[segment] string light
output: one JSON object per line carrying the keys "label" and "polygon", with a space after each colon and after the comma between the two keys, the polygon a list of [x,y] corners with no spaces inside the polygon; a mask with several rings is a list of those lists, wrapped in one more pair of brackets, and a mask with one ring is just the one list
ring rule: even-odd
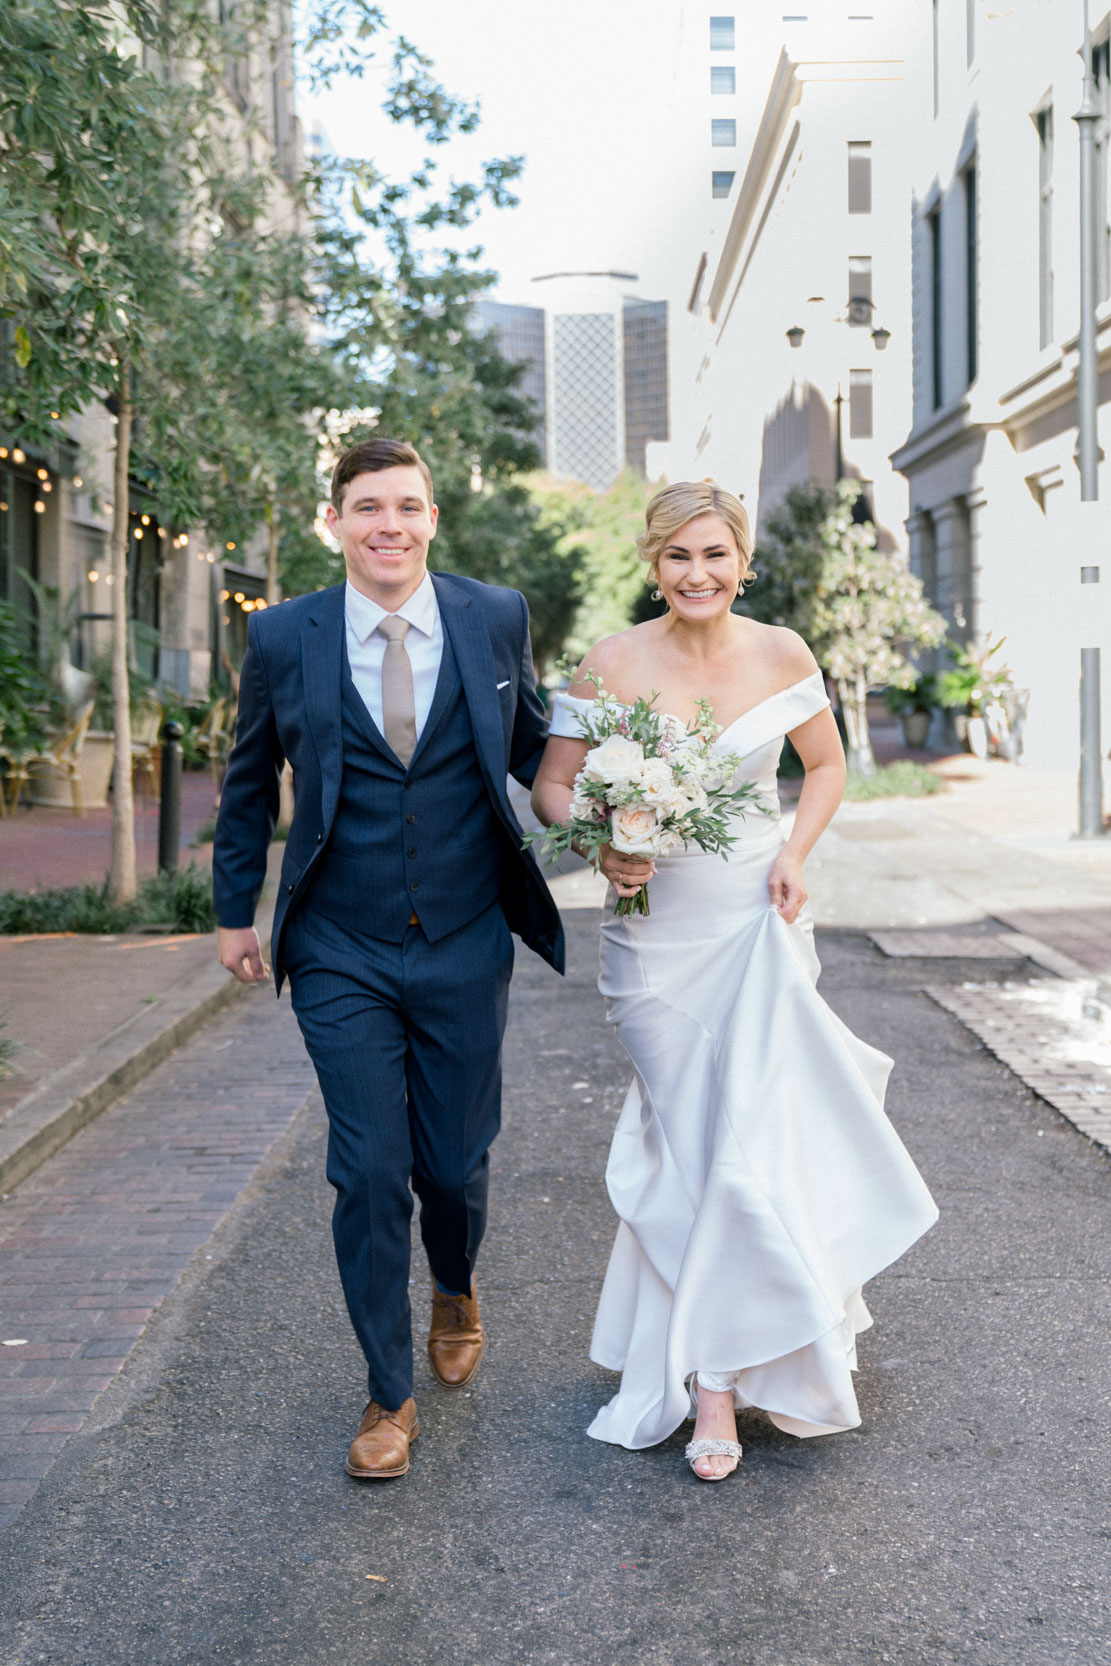
{"label": "string light", "polygon": [[233,599],[238,604],[242,604],[245,598],[243,592],[236,592]]}
{"label": "string light", "polygon": [[226,542],[225,548],[229,551],[233,551],[237,547],[235,542]]}
{"label": "string light", "polygon": [[105,581],[106,585],[111,586],[115,584],[115,575],[109,572],[105,577]]}
{"label": "string light", "polygon": [[12,460],[17,464],[22,464],[25,460],[25,454],[18,446],[12,450]]}
{"label": "string light", "polygon": [[83,487],[83,479],[80,475],[75,475],[72,482],[74,487],[79,490]]}
{"label": "string light", "polygon": [[45,502],[41,501],[35,501],[33,506],[34,512],[40,514],[45,512],[46,506]]}
{"label": "string light", "polygon": [[134,529],[133,537],[137,540],[141,540],[144,534],[143,529],[141,526]]}
{"label": "string light", "polygon": [[182,533],[180,536],[180,546],[184,548],[188,546],[189,540],[188,534]]}
{"label": "string light", "polygon": [[8,503],[5,501],[0,501],[0,512],[7,512],[9,507]]}
{"label": "string light", "polygon": [[7,459],[9,455],[8,447],[0,446],[0,460]]}
{"label": "string light", "polygon": [[52,483],[48,480],[43,482],[40,489],[44,494],[52,492],[53,488]]}
{"label": "string light", "polygon": [[36,471],[37,477],[40,481],[46,481],[49,477],[49,471],[44,468],[40,468]]}
{"label": "string light", "polygon": [[141,522],[144,527],[151,524],[151,518],[149,514],[143,514],[141,517]]}
{"label": "string light", "polygon": [[222,603],[227,601],[230,596],[230,592],[225,589],[219,592],[219,601]]}
{"label": "string light", "polygon": [[98,569],[90,569],[87,575],[89,582],[95,584],[99,579],[100,575]]}
{"label": "string light", "polygon": [[205,559],[206,559],[209,564],[214,564],[216,559],[216,558],[213,552],[207,552]]}
{"label": "string light", "polygon": [[161,538],[165,538],[167,535],[167,530],[163,527],[159,526],[157,529],[158,535]]}
{"label": "string light", "polygon": [[57,411],[51,411],[50,415],[53,420],[60,420],[60,413]]}

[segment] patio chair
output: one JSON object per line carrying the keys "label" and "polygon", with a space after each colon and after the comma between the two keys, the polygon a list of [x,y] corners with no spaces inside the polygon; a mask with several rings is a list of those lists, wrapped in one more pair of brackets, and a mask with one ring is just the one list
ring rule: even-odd
{"label": "patio chair", "polygon": [[234,716],[234,709],[228,697],[222,696],[216,700],[203,720],[194,733],[193,742],[198,753],[207,760],[214,786],[219,789],[229,750],[229,744]]}
{"label": "patio chair", "polygon": [[159,801],[159,785],[158,766],[161,750],[161,733],[163,718],[163,708],[156,700],[144,700],[133,718],[131,744],[133,778],[144,776],[155,804]]}
{"label": "patio chair", "polygon": [[48,766],[68,778],[75,814],[84,818],[85,810],[81,784],[79,760],[93,712],[93,702],[89,701],[77,711],[63,727],[47,740],[40,750],[24,750],[17,748],[6,748],[0,739],[0,760],[8,765],[8,808],[13,811],[17,808],[21,793],[30,781],[32,768]]}

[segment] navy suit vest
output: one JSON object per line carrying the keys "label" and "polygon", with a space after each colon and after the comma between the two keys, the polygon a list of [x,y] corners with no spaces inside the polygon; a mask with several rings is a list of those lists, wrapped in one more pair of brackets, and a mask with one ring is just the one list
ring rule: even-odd
{"label": "navy suit vest", "polygon": [[319,859],[303,904],[311,910],[385,941],[401,943],[413,912],[432,942],[453,932],[499,899],[504,834],[494,811],[476,753],[472,725],[450,642],[446,638],[434,701],[408,772],[395,758],[376,729],[354,685],[344,652],[342,687],[343,774],[341,792],[329,839]]}

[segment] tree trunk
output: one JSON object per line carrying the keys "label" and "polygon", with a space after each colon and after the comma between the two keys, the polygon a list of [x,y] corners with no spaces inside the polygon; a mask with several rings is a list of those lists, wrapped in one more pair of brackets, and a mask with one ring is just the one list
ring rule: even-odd
{"label": "tree trunk", "polygon": [[129,554],[129,473],[132,421],[129,375],[126,364],[121,362],[118,389],[118,410],[115,447],[111,569],[113,577],[112,610],[112,684],[115,755],[113,782],[109,894],[114,903],[130,902],[137,893],[137,875],[133,795],[128,648],[127,585]]}
{"label": "tree trunk", "polygon": [[267,586],[266,600],[269,607],[281,601],[278,563],[279,541],[279,510],[277,504],[272,499],[267,509],[268,539]]}
{"label": "tree trunk", "polygon": [[863,677],[837,681],[846,731],[848,773],[863,777],[870,777],[876,774],[876,765],[871,746],[866,707],[867,684]]}

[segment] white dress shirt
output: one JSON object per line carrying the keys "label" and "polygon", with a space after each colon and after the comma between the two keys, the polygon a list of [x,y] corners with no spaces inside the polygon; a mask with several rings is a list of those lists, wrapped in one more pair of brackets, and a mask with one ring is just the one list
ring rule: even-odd
{"label": "white dress shirt", "polygon": [[[404,643],[412,668],[416,730],[418,741],[431,710],[441,664],[444,637],[437,600],[430,575],[426,572],[419,587],[394,614],[411,624]],[[379,731],[384,732],[382,700],[382,669],[387,639],[376,628],[388,612],[347,581],[345,593],[346,646],[353,683]]]}

